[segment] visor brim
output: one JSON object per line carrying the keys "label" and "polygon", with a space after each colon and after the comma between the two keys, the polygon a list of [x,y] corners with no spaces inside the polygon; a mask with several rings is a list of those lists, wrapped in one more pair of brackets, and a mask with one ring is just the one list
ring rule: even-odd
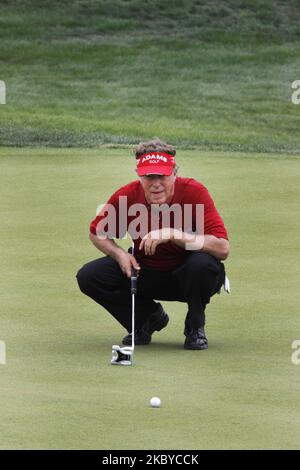
{"label": "visor brim", "polygon": [[136,169],[138,176],[155,175],[169,176],[173,173],[174,167],[174,166],[157,166],[151,165],[152,166],[147,166],[138,168]]}

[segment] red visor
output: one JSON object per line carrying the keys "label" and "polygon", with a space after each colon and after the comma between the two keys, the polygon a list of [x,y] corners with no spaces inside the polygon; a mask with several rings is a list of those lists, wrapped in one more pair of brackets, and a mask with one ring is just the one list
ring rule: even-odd
{"label": "red visor", "polygon": [[165,153],[159,152],[150,152],[142,155],[138,158],[137,169],[137,174],[140,176],[151,174],[156,174],[170,176],[174,170],[175,164],[175,160],[174,156]]}

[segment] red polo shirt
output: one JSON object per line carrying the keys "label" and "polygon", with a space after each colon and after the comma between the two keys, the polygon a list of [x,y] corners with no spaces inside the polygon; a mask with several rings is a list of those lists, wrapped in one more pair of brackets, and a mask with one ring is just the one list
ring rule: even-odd
{"label": "red polo shirt", "polygon": [[[209,234],[221,238],[229,239],[222,219],[218,212],[208,191],[202,184],[191,178],[177,177],[175,181],[174,195],[169,205],[178,204],[183,208],[185,203],[192,206],[193,230],[195,230],[196,222],[196,204],[204,204],[204,234]],[[136,212],[134,216],[126,214],[126,219],[122,218],[121,227],[119,224],[119,218],[120,208],[124,207],[123,203],[126,199],[119,196],[126,196],[127,209],[134,204],[141,204],[146,207],[149,226],[151,219],[150,215],[151,207],[146,201],[144,191],[139,180],[136,180],[117,190],[106,203],[111,205],[115,208],[116,216],[116,223],[115,230],[108,236],[111,238],[123,238],[130,227],[131,222],[139,216]],[[139,246],[142,235],[138,239],[134,240],[135,255],[140,262],[148,266],[158,270],[167,271],[175,269],[183,263],[187,253],[185,249],[180,247],[173,243],[169,242],[158,245],[155,254],[150,256],[139,250]],[[103,221],[107,215],[106,205],[90,224],[90,232],[96,235],[99,222]],[[174,218],[171,217],[169,226],[174,227]]]}

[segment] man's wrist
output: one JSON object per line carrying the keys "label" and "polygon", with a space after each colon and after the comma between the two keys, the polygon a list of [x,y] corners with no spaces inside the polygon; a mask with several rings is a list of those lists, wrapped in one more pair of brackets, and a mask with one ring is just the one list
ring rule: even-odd
{"label": "man's wrist", "polygon": [[121,255],[128,253],[124,250],[124,249],[118,246],[119,247],[116,247],[114,251],[111,253],[111,257],[113,257],[117,262]]}
{"label": "man's wrist", "polygon": [[183,232],[180,230],[174,228],[170,230],[170,239],[173,240],[178,239],[176,240],[180,239],[183,239]]}

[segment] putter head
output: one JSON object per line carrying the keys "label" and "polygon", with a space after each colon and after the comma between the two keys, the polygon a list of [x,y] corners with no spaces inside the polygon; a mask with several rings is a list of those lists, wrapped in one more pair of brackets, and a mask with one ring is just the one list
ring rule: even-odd
{"label": "putter head", "polygon": [[134,352],[133,348],[128,346],[126,347],[120,347],[117,345],[113,345],[112,348],[112,355],[111,364],[114,365],[132,365],[133,353]]}

